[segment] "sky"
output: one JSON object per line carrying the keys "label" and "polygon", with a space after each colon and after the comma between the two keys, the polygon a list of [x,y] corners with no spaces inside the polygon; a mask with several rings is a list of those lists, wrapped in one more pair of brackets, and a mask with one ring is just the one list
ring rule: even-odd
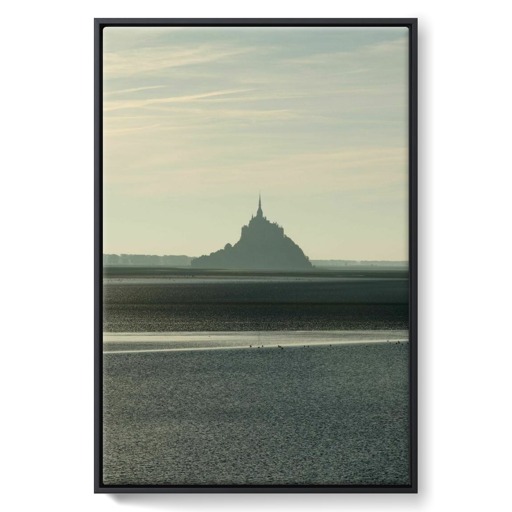
{"label": "sky", "polygon": [[106,27],[103,33],[103,159],[104,253],[203,255],[239,241],[241,228],[256,212],[260,191],[264,216],[280,225],[311,259],[408,260],[408,32],[406,28],[254,27]]}

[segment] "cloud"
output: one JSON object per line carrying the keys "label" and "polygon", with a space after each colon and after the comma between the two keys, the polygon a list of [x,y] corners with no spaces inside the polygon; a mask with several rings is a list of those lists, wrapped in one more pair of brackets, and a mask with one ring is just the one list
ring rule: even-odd
{"label": "cloud", "polygon": [[384,194],[399,197],[404,195],[408,166],[408,151],[406,147],[361,147],[337,151],[305,152],[298,149],[295,153],[269,156],[262,152],[258,158],[244,159],[243,151],[236,150],[227,156],[224,148],[205,148],[188,146],[178,151],[172,150],[166,155],[155,153],[142,157],[137,161],[130,156],[120,172],[109,171],[107,184],[122,188],[124,194],[130,197],[166,197],[184,194],[194,197],[203,194],[206,187],[212,195],[222,195],[226,190],[235,195],[251,188],[259,189],[263,183],[276,194],[283,194],[288,197],[307,194],[338,193],[342,195],[361,194],[363,198],[378,196]]}
{"label": "cloud", "polygon": [[131,88],[118,90],[113,90],[107,91],[107,94],[127,94],[137,92],[145,91],[155,89],[157,89],[165,87],[164,85],[156,85],[152,86],[148,86]]}
{"label": "cloud", "polygon": [[[267,30],[263,31],[197,30],[128,32],[112,30],[104,50],[104,188],[111,233],[127,233],[118,237],[127,249],[134,242],[148,237],[140,222],[172,234],[167,240],[155,239],[156,244],[176,243],[176,251],[192,253],[204,250],[204,237],[210,237],[213,245],[226,238],[222,227],[233,223],[233,212],[245,219],[248,198],[262,188],[281,219],[296,221],[301,240],[335,258],[343,254],[321,232],[336,232],[343,223],[358,232],[369,248],[360,253],[370,260],[372,250],[379,254],[382,244],[375,240],[375,231],[398,233],[391,243],[405,243],[402,233],[407,227],[407,37],[397,38],[397,31],[353,31]],[[178,232],[185,233],[180,242],[176,237]]]}
{"label": "cloud", "polygon": [[400,56],[407,47],[408,42],[406,37],[401,37],[393,40],[383,41],[362,45],[355,50],[337,51],[324,52],[286,59],[282,62],[287,64],[333,66],[334,63],[341,64],[347,63],[348,61],[356,65],[355,69],[349,70],[344,72],[354,74],[371,71],[374,66],[361,66],[362,63],[370,59],[375,63],[373,59],[377,56],[381,58]]}
{"label": "cloud", "polygon": [[109,112],[115,110],[130,109],[134,109],[163,104],[176,103],[188,103],[219,96],[243,93],[249,89],[239,89],[237,90],[229,90],[213,91],[190,95],[165,97],[161,98],[154,98],[135,100],[116,100],[104,101],[103,112]]}
{"label": "cloud", "polygon": [[110,79],[116,77],[126,77],[131,75],[154,74],[172,68],[196,65],[217,61],[244,54],[252,50],[248,48],[237,48],[230,46],[215,46],[203,44],[185,47],[163,46],[105,52],[103,59],[103,70],[105,78]]}

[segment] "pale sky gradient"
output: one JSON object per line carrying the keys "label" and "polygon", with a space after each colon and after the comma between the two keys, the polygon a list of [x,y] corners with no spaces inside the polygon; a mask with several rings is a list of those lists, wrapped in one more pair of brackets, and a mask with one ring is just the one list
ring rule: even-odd
{"label": "pale sky gradient", "polygon": [[104,30],[104,253],[116,253],[205,255],[239,239],[241,227],[256,213],[258,194],[261,190],[264,215],[278,223],[311,259],[408,260],[408,32],[406,28],[145,28],[109,27]]}

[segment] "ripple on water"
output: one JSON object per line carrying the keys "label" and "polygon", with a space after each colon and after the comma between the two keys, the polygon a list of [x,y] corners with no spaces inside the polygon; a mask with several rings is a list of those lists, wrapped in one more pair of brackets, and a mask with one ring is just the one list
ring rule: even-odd
{"label": "ripple on water", "polygon": [[280,351],[273,349],[126,354],[104,357],[104,483],[108,485],[135,484],[185,485],[190,484],[214,485],[343,484],[409,484],[408,385],[408,344],[384,343],[297,348]]}

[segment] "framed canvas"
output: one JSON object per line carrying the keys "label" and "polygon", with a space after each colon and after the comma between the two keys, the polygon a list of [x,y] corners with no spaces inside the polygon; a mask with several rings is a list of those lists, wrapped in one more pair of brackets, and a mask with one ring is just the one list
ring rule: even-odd
{"label": "framed canvas", "polygon": [[95,492],[417,492],[417,20],[411,19],[96,19],[95,32]]}

